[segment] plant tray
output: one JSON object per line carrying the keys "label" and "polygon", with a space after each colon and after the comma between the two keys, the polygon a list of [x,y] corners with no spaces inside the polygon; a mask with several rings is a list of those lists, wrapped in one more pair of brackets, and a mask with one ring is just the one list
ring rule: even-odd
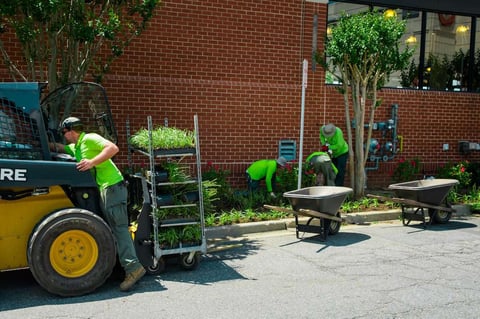
{"label": "plant tray", "polygon": [[157,156],[178,155],[176,156],[185,155],[194,155],[196,152],[195,148],[177,148],[175,149],[158,149],[154,150],[154,155]]}
{"label": "plant tray", "polygon": [[[191,155],[195,155],[197,150],[193,147],[187,147],[189,148],[185,148],[163,149],[155,149],[153,152],[155,157],[164,156],[174,156]],[[138,148],[132,147],[131,150],[136,151],[137,151],[146,155],[149,155],[148,150],[142,148]]]}

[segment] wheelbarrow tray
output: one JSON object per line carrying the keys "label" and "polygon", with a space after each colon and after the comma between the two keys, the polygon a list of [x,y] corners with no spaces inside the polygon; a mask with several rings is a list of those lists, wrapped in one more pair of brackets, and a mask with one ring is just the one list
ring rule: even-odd
{"label": "wheelbarrow tray", "polygon": [[396,196],[397,197],[415,201],[432,205],[440,205],[444,200],[451,188],[453,186],[459,183],[457,179],[427,179],[423,180],[418,180],[399,183],[389,185],[389,189],[393,190]]}
{"label": "wheelbarrow tray", "polygon": [[347,187],[327,186],[313,186],[283,193],[283,197],[287,198],[295,211],[304,210],[311,210],[335,216],[348,194],[353,193],[352,189]]}

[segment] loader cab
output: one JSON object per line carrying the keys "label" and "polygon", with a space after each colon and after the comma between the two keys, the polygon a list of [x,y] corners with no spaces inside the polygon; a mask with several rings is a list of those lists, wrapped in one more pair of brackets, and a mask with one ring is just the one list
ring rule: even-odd
{"label": "loader cab", "polygon": [[[26,193],[36,193],[38,189],[46,189],[55,185],[61,186],[65,193],[75,206],[95,212],[100,213],[98,202],[98,189],[91,172],[79,172],[75,168],[75,159],[60,151],[56,152],[50,147],[56,143],[65,144],[64,138],[58,131],[60,123],[66,118],[72,116],[81,118],[86,132],[95,132],[116,143],[117,135],[112,119],[107,97],[104,88],[96,83],[84,82],[73,83],[59,88],[51,92],[41,101],[41,95],[46,85],[39,83],[13,83],[0,83],[0,167],[5,170],[4,179],[0,179],[0,198],[9,197],[13,199]],[[25,181],[19,180],[10,180],[8,172],[16,172],[17,169],[26,170],[28,173]]]}
{"label": "loader cab", "polygon": [[107,96],[103,87],[95,83],[87,82],[72,83],[57,89],[50,93],[40,102],[42,92],[45,87],[44,83],[13,83],[0,83],[0,158],[27,160],[64,160],[69,159],[56,153],[52,154],[48,143],[66,143],[58,129],[60,124],[65,118],[73,116],[81,119],[87,132],[95,132],[117,144],[117,133],[114,126]]}
{"label": "loader cab", "polygon": [[76,117],[82,120],[82,123],[86,132],[94,132],[117,144],[117,133],[114,126],[111,112],[106,93],[103,87],[95,83],[89,82],[78,82],[61,87],[48,94],[40,103],[41,111],[45,120],[45,125],[49,140],[64,143],[63,137],[59,133],[58,129],[63,120],[69,117]]}

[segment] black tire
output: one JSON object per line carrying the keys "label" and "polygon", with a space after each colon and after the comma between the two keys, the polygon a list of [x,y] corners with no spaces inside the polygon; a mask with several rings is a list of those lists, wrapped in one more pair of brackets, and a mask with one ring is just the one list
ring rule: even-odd
{"label": "black tire", "polygon": [[193,258],[189,261],[189,253],[184,253],[186,254],[181,254],[179,257],[179,263],[182,268],[186,270],[193,270],[197,269],[200,263],[201,259],[201,254],[199,253],[195,253]]}
{"label": "black tire", "polygon": [[148,275],[157,275],[162,273],[165,271],[166,265],[165,259],[162,257],[157,261],[157,265],[155,267],[153,266],[149,266],[145,268]]}
{"label": "black tire", "polygon": [[[336,222],[338,221],[331,220],[328,232],[329,235],[333,235],[337,234],[340,230],[341,224],[341,222]],[[341,217],[340,212],[337,212],[336,217]]]}
{"label": "black tire", "polygon": [[109,227],[102,218],[86,210],[75,208],[61,210],[50,215],[40,222],[36,227],[30,238],[27,255],[30,270],[38,283],[50,293],[62,296],[77,296],[90,293],[105,283],[111,274],[116,262],[116,251],[115,240]]}
{"label": "black tire", "polygon": [[[429,209],[429,215],[431,219],[433,215],[433,222],[437,224],[444,224],[448,222],[451,218],[452,214],[452,212],[442,211],[435,210],[433,209]],[[435,213],[436,211],[436,215]]]}

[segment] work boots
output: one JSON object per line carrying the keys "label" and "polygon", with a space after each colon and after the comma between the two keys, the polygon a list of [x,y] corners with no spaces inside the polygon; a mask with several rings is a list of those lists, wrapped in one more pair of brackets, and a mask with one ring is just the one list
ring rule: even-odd
{"label": "work boots", "polygon": [[126,274],[124,281],[120,284],[120,290],[122,291],[126,291],[130,290],[133,285],[145,275],[146,271],[142,266],[131,272]]}

